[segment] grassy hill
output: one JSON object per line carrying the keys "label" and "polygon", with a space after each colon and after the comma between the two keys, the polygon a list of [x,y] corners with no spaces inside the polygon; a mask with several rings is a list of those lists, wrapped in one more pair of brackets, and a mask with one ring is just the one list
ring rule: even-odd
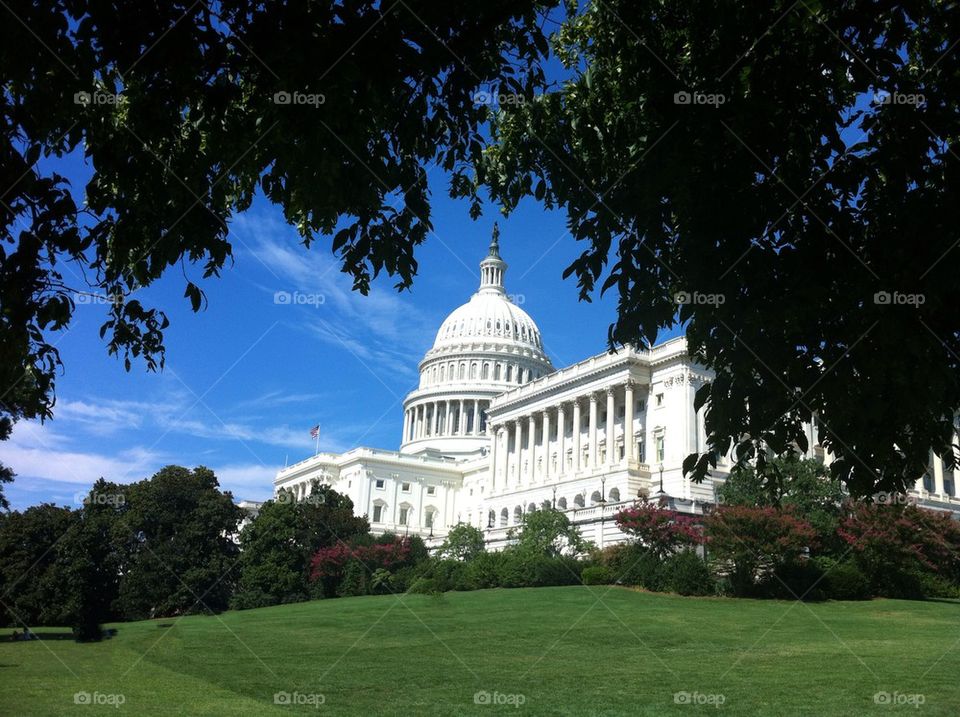
{"label": "grassy hill", "polygon": [[[0,644],[0,714],[23,715],[274,715],[291,714],[382,715],[521,714],[554,715],[719,714],[749,715],[960,714],[960,603],[879,601],[806,605],[786,602],[683,598],[608,587],[566,587],[450,593],[443,596],[364,597],[306,603],[258,610],[117,625],[117,637],[96,645],[51,640]],[[75,693],[85,693],[101,705],[75,706]],[[289,694],[290,705],[274,704],[275,693]],[[923,695],[919,710],[911,708],[917,694]],[[876,693],[893,703],[875,705]]]}

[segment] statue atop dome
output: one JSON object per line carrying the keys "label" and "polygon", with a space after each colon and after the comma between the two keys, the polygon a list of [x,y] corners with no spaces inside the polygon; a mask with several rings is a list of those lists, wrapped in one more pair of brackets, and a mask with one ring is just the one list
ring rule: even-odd
{"label": "statue atop dome", "polygon": [[500,233],[498,225],[496,221],[493,226],[492,237],[491,243],[490,243],[488,256],[500,259],[499,248],[499,239]]}
{"label": "statue atop dome", "polygon": [[480,263],[481,274],[480,293],[488,293],[505,294],[503,278],[507,265],[500,256],[499,249],[499,227],[495,221],[493,229],[492,237],[487,256]]}

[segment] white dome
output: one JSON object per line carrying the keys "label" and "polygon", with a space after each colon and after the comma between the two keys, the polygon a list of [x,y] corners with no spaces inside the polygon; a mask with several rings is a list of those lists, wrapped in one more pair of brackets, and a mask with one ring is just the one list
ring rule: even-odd
{"label": "white dome", "polygon": [[479,289],[467,302],[451,312],[441,325],[433,345],[420,363],[420,380],[418,388],[408,394],[404,402],[405,414],[401,451],[407,453],[434,450],[450,456],[468,456],[489,448],[489,438],[486,434],[486,412],[494,398],[505,391],[528,382],[553,371],[552,363],[544,353],[539,329],[529,315],[506,295],[503,279],[507,266],[499,255],[498,232],[496,226],[488,255],[480,262],[481,277]]}
{"label": "white dome", "polygon": [[466,303],[454,310],[442,323],[433,346],[433,350],[442,349],[469,343],[505,344],[514,347],[528,349],[537,354],[542,353],[542,344],[539,329],[529,315],[510,300],[506,295],[497,293],[477,293]]}

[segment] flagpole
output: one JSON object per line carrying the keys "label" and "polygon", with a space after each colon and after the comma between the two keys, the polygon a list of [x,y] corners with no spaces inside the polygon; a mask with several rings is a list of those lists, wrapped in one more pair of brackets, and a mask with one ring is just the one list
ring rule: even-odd
{"label": "flagpole", "polygon": [[315,452],[315,456],[319,454],[319,423],[317,424],[316,443]]}

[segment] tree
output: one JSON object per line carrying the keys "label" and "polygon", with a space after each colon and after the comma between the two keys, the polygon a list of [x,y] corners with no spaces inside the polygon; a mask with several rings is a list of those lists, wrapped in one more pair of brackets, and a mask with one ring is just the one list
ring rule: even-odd
{"label": "tree", "polygon": [[[937,2],[846,3],[712,2],[614,0],[587,4],[568,18],[553,39],[567,73],[528,102],[503,107],[479,179],[509,211],[529,194],[566,213],[570,234],[584,249],[565,273],[576,277],[582,298],[615,289],[619,313],[609,332],[611,348],[628,342],[643,347],[667,327],[683,324],[691,353],[717,374],[697,391],[696,406],[704,407],[710,451],[687,459],[684,469],[700,481],[733,443],[736,457],[766,472],[766,450],[779,456],[808,443],[803,423],[816,414],[823,446],[836,457],[829,470],[856,495],[905,490],[925,471],[931,449],[953,466],[958,455],[953,422],[960,400],[960,288],[954,277],[960,231],[954,216],[960,200],[960,54],[952,47],[960,31],[960,6]],[[921,371],[923,380],[902,380]]]}
{"label": "tree", "polygon": [[960,578],[960,527],[950,514],[927,510],[910,503],[871,503],[862,501],[848,505],[839,534],[848,543],[856,561],[870,581],[875,594],[893,597],[913,597],[923,593],[916,581],[920,572],[939,574],[955,582]]}
{"label": "tree", "polygon": [[587,552],[591,546],[582,537],[578,528],[572,524],[564,512],[550,508],[525,512],[519,533],[512,527],[508,532],[508,539],[516,541],[512,549],[532,554],[553,557],[562,555],[577,556]]}
{"label": "tree", "polygon": [[115,544],[117,525],[124,507],[124,494],[122,488],[101,478],[93,486],[66,535],[58,544],[56,567],[61,588],[56,598],[68,623],[72,626],[75,635],[79,641],[99,640],[102,635],[101,625],[113,616],[113,604],[119,593],[120,571],[120,557]]}
{"label": "tree", "polygon": [[5,624],[18,626],[37,625],[62,625],[65,619],[62,598],[62,581],[58,568],[58,544],[73,528],[77,519],[76,513],[67,508],[44,504],[23,511],[0,514],[0,610]]}
{"label": "tree", "polygon": [[633,507],[624,509],[615,516],[616,523],[623,532],[634,537],[659,561],[682,548],[693,546],[702,541],[702,532],[694,516],[682,514],[645,499]]}
{"label": "tree", "polygon": [[436,556],[441,559],[445,558],[463,561],[471,560],[481,553],[485,552],[485,540],[482,531],[474,526],[464,523],[460,523],[450,530],[442,545],[438,548]]}
{"label": "tree", "polygon": [[769,462],[766,475],[759,473],[750,465],[737,466],[718,489],[718,497],[721,503],[731,505],[780,507],[788,506],[796,516],[810,523],[816,531],[821,546],[839,549],[842,543],[836,536],[846,497],[839,481],[829,475],[829,471],[821,461],[799,457],[795,453],[782,457],[777,457]]}
{"label": "tree", "polygon": [[739,596],[750,595],[760,578],[769,574],[778,567],[796,560],[815,540],[815,531],[808,523],[792,515],[788,509],[776,509],[771,507],[731,506],[720,505],[704,519],[706,543],[713,559],[728,571],[734,592]]}
{"label": "tree", "polygon": [[[465,168],[482,152],[481,124],[491,111],[475,94],[492,89],[529,94],[543,75],[536,61],[548,51],[538,14],[553,3],[519,0],[440,4],[415,0],[389,6],[366,0],[327,3],[171,2],[151,5],[125,0],[107,6],[88,0],[10,0],[0,32],[0,65],[4,66],[0,182],[0,418],[45,418],[53,412],[55,374],[61,359],[49,334],[70,327],[77,298],[101,297],[111,312],[101,331],[112,354],[157,370],[164,362],[163,334],[168,324],[161,307],[147,307],[134,295],[172,267],[185,272],[185,296],[195,311],[206,301],[198,279],[216,276],[231,257],[227,220],[248,208],[258,190],[280,208],[308,245],[325,234],[357,289],[364,293],[380,271],[396,277],[398,287],[409,287],[417,268],[412,252],[432,231],[427,170],[435,163],[451,173],[454,186],[469,183]],[[82,152],[91,175],[84,186],[70,186],[52,159]]]}
{"label": "tree", "polygon": [[238,548],[233,538],[242,515],[229,493],[221,492],[215,474],[204,466],[191,470],[179,466],[167,466],[150,478],[124,487],[125,509],[117,527],[117,539],[121,542],[121,579],[117,603],[120,614],[129,620],[198,612],[215,612],[225,609],[234,587]]}
{"label": "tree", "polygon": [[369,524],[365,518],[353,516],[353,504],[348,497],[314,480],[309,495],[298,502],[290,492],[281,491],[275,500],[265,502],[254,520],[240,534],[240,566],[237,592],[232,603],[237,607],[254,607],[306,600],[310,595],[309,575],[311,558],[318,550],[348,543],[358,537],[369,534]]}

